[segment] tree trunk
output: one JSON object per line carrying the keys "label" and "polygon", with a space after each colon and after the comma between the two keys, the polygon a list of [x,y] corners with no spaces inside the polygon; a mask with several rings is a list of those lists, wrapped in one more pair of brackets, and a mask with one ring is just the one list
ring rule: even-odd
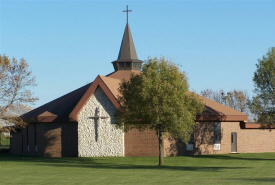
{"label": "tree trunk", "polygon": [[163,133],[160,129],[158,134],[159,144],[159,164],[160,166],[163,165],[163,152],[162,147]]}

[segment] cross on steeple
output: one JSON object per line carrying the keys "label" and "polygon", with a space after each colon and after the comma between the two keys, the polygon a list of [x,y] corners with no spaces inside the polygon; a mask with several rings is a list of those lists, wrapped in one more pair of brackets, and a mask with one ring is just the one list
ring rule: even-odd
{"label": "cross on steeple", "polygon": [[122,11],[125,12],[127,12],[127,25],[128,23],[128,12],[132,12],[132,10],[128,10],[128,4],[127,6],[127,10]]}

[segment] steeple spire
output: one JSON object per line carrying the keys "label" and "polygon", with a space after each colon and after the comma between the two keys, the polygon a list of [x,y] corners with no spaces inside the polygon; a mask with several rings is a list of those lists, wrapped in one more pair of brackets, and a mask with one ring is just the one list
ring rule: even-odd
{"label": "steeple spire", "polygon": [[132,11],[130,10],[128,10],[128,4],[127,6],[127,10],[126,10],[122,12],[127,12],[127,22],[126,24],[124,33],[120,49],[117,60],[112,62],[114,67],[115,71],[120,70],[140,70],[142,62],[141,60],[138,60],[134,44],[131,33],[130,28],[128,22],[128,12]]}

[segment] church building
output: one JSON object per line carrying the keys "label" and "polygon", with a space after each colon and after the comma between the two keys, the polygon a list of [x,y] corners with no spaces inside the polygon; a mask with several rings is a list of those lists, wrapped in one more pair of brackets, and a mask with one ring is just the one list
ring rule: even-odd
{"label": "church building", "polygon": [[[27,121],[28,125],[24,129],[11,133],[10,154],[52,157],[89,157],[112,156],[158,156],[158,139],[156,133],[149,129],[141,132],[134,129],[125,133],[121,130],[115,127],[115,112],[120,106],[117,100],[119,94],[118,89],[122,80],[129,80],[131,75],[141,73],[141,69],[142,61],[138,59],[135,48],[129,25],[127,20],[123,37],[117,60],[113,61],[114,72],[104,76],[99,75],[90,83],[33,110],[23,115],[23,119]],[[235,153],[264,152],[275,152],[275,137],[274,130],[260,129],[260,125],[248,123],[248,115],[203,97],[200,97],[205,105],[205,110],[194,121],[196,125],[194,132],[188,144],[166,137],[163,142],[164,155],[168,156]]]}

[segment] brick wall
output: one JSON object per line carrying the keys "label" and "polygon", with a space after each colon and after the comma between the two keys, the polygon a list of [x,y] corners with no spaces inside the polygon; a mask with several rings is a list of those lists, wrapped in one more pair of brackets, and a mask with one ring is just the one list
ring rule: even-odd
{"label": "brick wall", "polygon": [[194,131],[194,154],[197,155],[208,154],[212,154],[217,153],[217,152],[213,150],[214,138],[214,123],[212,122],[199,122],[198,124],[197,122]]}
{"label": "brick wall", "polygon": [[[77,156],[77,123],[37,123],[36,125],[33,123],[28,125],[28,134],[27,133],[27,128],[21,130],[15,133],[12,133],[11,146],[10,154],[23,155],[39,156],[52,157],[75,156]],[[35,149],[35,129],[36,127],[37,147],[37,152]],[[22,144],[22,138],[23,140],[23,147]],[[29,150],[27,149],[29,145]]]}
{"label": "brick wall", "polygon": [[[198,155],[209,154],[224,154],[231,153],[231,133],[236,131],[237,135],[237,153],[250,153],[271,152],[275,152],[275,130],[261,129],[240,129],[240,122],[221,122],[221,146],[220,150],[213,150],[213,129],[213,123],[198,123],[197,129],[199,130],[202,128],[208,127],[207,131],[200,136],[196,137],[194,154]],[[196,132],[201,134],[203,132]],[[200,141],[203,140],[203,142]]]}
{"label": "brick wall", "polygon": [[174,140],[173,138],[169,137],[165,137],[163,141],[164,151],[164,156],[178,156],[189,155],[193,155],[193,151],[187,151],[186,148],[186,144],[184,143],[180,140]]}
{"label": "brick wall", "polygon": [[44,150],[44,156],[47,157],[60,157],[63,155],[61,154],[62,148],[62,144],[61,135],[62,129],[59,123],[58,126],[55,123],[54,125],[50,123],[45,127],[44,139],[45,143]]}
{"label": "brick wall", "polygon": [[240,153],[250,153],[271,152],[275,152],[275,130],[271,129],[272,130],[264,129],[240,129],[240,124],[238,123],[229,123],[224,122],[222,125],[223,130],[227,130],[223,134],[223,145],[221,145],[225,148],[229,148],[226,150],[226,154],[231,152],[231,132],[236,132],[237,134],[237,152]]}
{"label": "brick wall", "polygon": [[22,136],[21,132],[12,132],[11,135],[12,137],[10,139],[10,153],[16,155],[22,155]]}
{"label": "brick wall", "polygon": [[61,129],[62,127],[61,136],[62,145],[61,156],[64,157],[77,157],[78,155],[78,136],[77,123],[63,123]]}
{"label": "brick wall", "polygon": [[[27,133],[26,129],[12,134],[11,143],[11,154],[22,155],[45,156],[50,157],[73,156],[77,156],[78,154],[77,123],[40,123],[36,125],[37,133],[37,138],[38,152],[35,152],[35,145],[34,138],[35,128],[34,124],[29,124],[29,151],[27,151]],[[242,153],[275,152],[275,130],[249,129],[240,129],[240,122],[221,122],[221,146],[220,150],[213,151],[213,123],[202,122],[197,124],[194,134],[195,141],[194,152],[195,155],[211,154],[222,154],[231,153],[231,132],[237,132],[237,152]],[[135,129],[125,132],[125,156],[158,156],[159,153],[158,148],[158,139],[154,131],[149,129],[141,132]],[[169,156],[188,155],[193,153],[186,151],[186,145],[180,141],[176,141],[166,137],[163,142],[164,156]],[[22,138],[23,140],[23,149],[22,146]]]}
{"label": "brick wall", "polygon": [[[240,122],[221,122],[221,135],[220,150],[214,150],[214,127],[213,122],[201,122],[197,123],[194,131],[194,151],[186,151],[186,144],[179,140],[175,140],[166,136],[163,141],[163,146],[164,156],[176,156],[189,155],[224,154],[231,153],[231,133],[236,131],[237,135],[237,153],[246,153],[271,152],[275,152],[275,130],[249,129],[240,129]],[[125,156],[158,156],[158,140],[156,135],[154,131],[148,130],[141,132],[137,130],[133,129],[125,134]]]}
{"label": "brick wall", "polygon": [[141,132],[136,129],[133,129],[125,133],[125,139],[124,137],[125,145],[125,156],[158,156],[159,154],[158,143],[158,139],[156,134],[155,131],[148,129],[145,130]]}

